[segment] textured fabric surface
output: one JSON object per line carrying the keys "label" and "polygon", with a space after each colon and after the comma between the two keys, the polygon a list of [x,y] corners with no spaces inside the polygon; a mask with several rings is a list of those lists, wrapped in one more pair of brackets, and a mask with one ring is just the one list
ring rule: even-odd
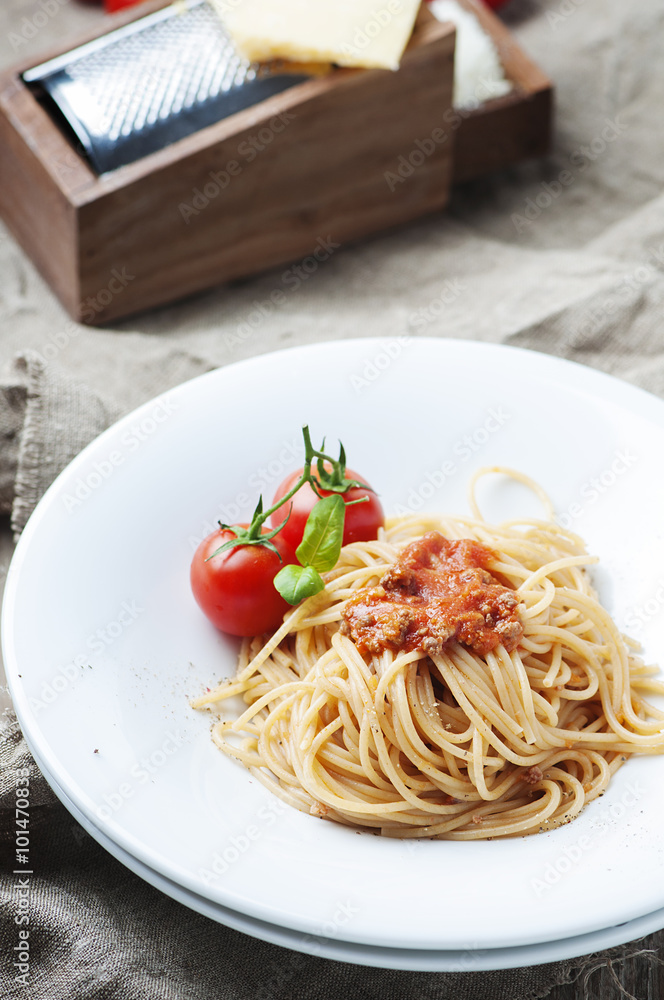
{"label": "textured fabric surface", "polygon": [[11,514],[15,496],[15,484],[18,466],[18,455],[27,405],[27,385],[18,372],[8,373],[5,378],[0,377],[0,452],[2,459],[0,466],[0,515]]}
{"label": "textured fabric surface", "polygon": [[[448,211],[353,246],[340,246],[312,273],[300,278],[291,267],[213,291],[105,329],[87,330],[69,320],[13,239],[0,227],[0,513],[12,515],[19,530],[39,496],[70,457],[120,413],[199,373],[276,348],[369,335],[457,337],[507,343],[576,360],[612,372],[664,397],[664,157],[660,112],[664,103],[664,7],[660,0],[511,0],[503,15],[523,46],[557,84],[556,134],[551,155],[455,190]],[[96,845],[53,797],[10,718],[0,734],[0,995],[35,1000],[544,997],[554,985],[577,977],[578,972],[640,951],[639,943],[576,962],[493,974],[466,972],[449,976],[382,972],[309,957],[261,943],[198,916],[143,883]],[[0,8],[0,61],[5,67],[73,39],[77,30],[94,28],[101,14],[95,6],[77,0],[4,0]],[[14,874],[14,802],[18,778],[27,776],[31,793],[31,977],[24,988],[11,965],[21,903]],[[9,548],[9,516],[2,525],[2,553]]]}
{"label": "textured fabric surface", "polygon": [[28,350],[17,356],[4,385],[0,385],[0,440],[6,441],[7,449],[0,474],[0,485],[14,477],[14,490],[7,485],[0,496],[5,502],[4,511],[10,510],[12,527],[18,535],[36,504],[50,484],[80,450],[104,430],[110,421],[107,409],[95,393],[54,364],[48,364],[36,351]]}

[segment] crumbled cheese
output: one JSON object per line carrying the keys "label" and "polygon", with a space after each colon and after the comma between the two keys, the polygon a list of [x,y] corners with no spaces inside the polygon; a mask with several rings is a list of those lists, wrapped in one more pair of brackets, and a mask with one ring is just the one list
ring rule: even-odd
{"label": "crumbled cheese", "polygon": [[213,0],[240,53],[251,61],[264,62],[281,59],[303,62],[333,62],[339,65],[381,68],[396,70],[411,34],[421,0]]}
{"label": "crumbled cheese", "polygon": [[475,107],[488,100],[505,95],[512,90],[512,84],[505,77],[495,44],[489,35],[484,31],[475,15],[464,8],[455,0],[434,0],[428,5],[432,13],[438,20],[453,22],[457,31],[455,53],[454,106],[458,108]]}

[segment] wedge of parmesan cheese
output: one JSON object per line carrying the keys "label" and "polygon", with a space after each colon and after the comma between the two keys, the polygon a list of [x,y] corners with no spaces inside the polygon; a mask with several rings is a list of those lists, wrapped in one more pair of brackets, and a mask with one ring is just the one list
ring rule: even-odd
{"label": "wedge of parmesan cheese", "polygon": [[266,62],[277,59],[309,63],[334,63],[345,66],[358,66],[396,70],[411,34],[421,0],[214,0],[214,4],[227,27],[240,54],[253,62]]}

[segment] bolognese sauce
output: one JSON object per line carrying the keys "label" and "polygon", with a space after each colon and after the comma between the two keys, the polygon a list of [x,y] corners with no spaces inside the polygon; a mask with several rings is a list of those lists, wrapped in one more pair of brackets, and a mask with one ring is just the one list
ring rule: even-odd
{"label": "bolognese sauce", "polygon": [[516,648],[523,634],[523,626],[519,618],[517,597],[512,589],[502,585],[487,568],[498,557],[488,548],[472,540],[448,540],[439,532],[433,531],[407,546],[376,587],[362,589],[347,602],[343,612],[342,631],[354,641],[362,653],[421,649],[428,654],[440,654],[446,642],[458,641],[483,656],[501,643],[508,653]]}

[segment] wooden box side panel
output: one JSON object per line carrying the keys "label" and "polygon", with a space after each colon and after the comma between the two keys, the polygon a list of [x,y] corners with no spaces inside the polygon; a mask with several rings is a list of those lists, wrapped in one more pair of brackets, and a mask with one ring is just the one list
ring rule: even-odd
{"label": "wooden box side panel", "polygon": [[339,71],[309,87],[309,100],[297,100],[296,88],[269,101],[269,115],[259,120],[253,108],[251,125],[219,142],[80,206],[81,297],[95,296],[115,268],[130,276],[124,290],[94,316],[82,315],[86,322],[103,322],[174,300],[213,285],[303,258],[323,243],[339,245],[445,206],[452,174],[453,135],[442,130],[451,105],[454,38],[453,27],[435,24],[426,30],[426,42],[407,53],[398,72]]}
{"label": "wooden box side panel", "polygon": [[541,156],[547,153],[550,148],[553,93],[548,89],[527,96],[523,94],[516,103],[504,98],[504,105],[494,101],[486,110],[480,109],[464,119],[457,132],[454,177],[454,183],[473,180],[522,160]]}
{"label": "wooden box side panel", "polygon": [[57,179],[57,171],[65,173],[75,168],[67,157],[77,160],[73,151],[65,147],[66,154],[62,160],[56,159],[56,150],[49,150],[50,158],[45,161],[36,136],[40,134],[40,117],[30,113],[40,111],[20,80],[5,76],[0,83],[0,215],[16,239],[70,312],[77,313],[79,300],[77,223],[75,211]]}

